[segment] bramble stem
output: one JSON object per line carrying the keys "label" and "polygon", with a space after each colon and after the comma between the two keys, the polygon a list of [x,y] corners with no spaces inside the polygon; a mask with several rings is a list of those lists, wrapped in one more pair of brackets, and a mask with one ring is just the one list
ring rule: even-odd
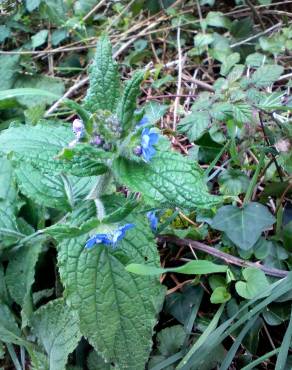
{"label": "bramble stem", "polygon": [[274,268],[270,268],[262,265],[258,263],[249,262],[234,256],[230,255],[215,248],[207,245],[200,242],[189,239],[180,239],[176,237],[172,236],[163,236],[158,236],[159,241],[163,241],[172,242],[180,246],[185,246],[189,245],[195,249],[199,250],[214,256],[225,261],[227,264],[231,264],[242,267],[251,267],[260,269],[268,275],[282,278],[288,276],[288,271],[278,269]]}

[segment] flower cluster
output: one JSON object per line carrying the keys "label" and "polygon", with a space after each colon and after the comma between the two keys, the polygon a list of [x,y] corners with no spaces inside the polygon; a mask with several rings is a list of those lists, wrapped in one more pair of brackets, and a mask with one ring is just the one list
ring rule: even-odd
{"label": "flower cluster", "polygon": [[106,233],[96,234],[89,239],[85,244],[85,248],[89,249],[93,247],[96,244],[102,244],[112,246],[112,248],[116,248],[117,242],[124,238],[126,231],[134,227],[134,224],[126,224],[126,225],[119,227],[116,229],[110,232]]}

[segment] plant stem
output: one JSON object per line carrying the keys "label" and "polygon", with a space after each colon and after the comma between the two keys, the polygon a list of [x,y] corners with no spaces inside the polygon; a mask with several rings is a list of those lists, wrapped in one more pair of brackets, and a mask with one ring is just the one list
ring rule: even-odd
{"label": "plant stem", "polygon": [[247,191],[243,202],[243,206],[245,206],[250,200],[251,202],[252,195],[257,182],[257,179],[264,162],[265,155],[263,150],[260,155],[259,163],[258,164],[256,170],[250,183]]}
{"label": "plant stem", "polygon": [[266,273],[268,275],[282,278],[288,276],[288,271],[282,270],[261,265],[262,264],[250,262],[228,254],[217,249],[213,247],[207,245],[200,242],[189,239],[180,239],[176,237],[172,236],[159,236],[159,241],[166,242],[172,242],[180,246],[187,246],[189,245],[195,249],[199,250],[214,256],[225,261],[227,264],[231,264],[242,267],[251,267],[259,269]]}

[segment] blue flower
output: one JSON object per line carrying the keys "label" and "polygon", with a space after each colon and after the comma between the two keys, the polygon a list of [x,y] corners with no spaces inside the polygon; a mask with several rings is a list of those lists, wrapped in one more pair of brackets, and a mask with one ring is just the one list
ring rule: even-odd
{"label": "blue flower", "polygon": [[72,124],[72,129],[76,137],[77,141],[78,141],[84,136],[85,132],[85,127],[83,123],[80,119],[75,119]]}
{"label": "blue flower", "polygon": [[156,216],[154,211],[151,211],[147,213],[147,217],[150,223],[150,228],[151,226],[152,231],[156,231],[157,229],[158,224],[158,220],[157,216]]}
{"label": "blue flower", "polygon": [[144,116],[137,124],[136,126],[139,127],[143,126],[149,123],[149,120],[147,116]]}
{"label": "blue flower", "polygon": [[145,161],[148,162],[151,160],[154,155],[156,151],[153,145],[156,144],[159,139],[159,135],[157,133],[151,132],[150,128],[144,128],[142,132],[141,139],[142,155]]}
{"label": "blue flower", "polygon": [[136,225],[132,224],[126,224],[126,225],[119,227],[111,232],[107,233],[99,234],[97,234],[93,236],[86,242],[85,247],[86,248],[88,249],[92,248],[95,244],[100,244],[109,245],[113,247],[114,249],[116,246],[117,242],[124,238],[125,234],[127,230],[132,228]]}

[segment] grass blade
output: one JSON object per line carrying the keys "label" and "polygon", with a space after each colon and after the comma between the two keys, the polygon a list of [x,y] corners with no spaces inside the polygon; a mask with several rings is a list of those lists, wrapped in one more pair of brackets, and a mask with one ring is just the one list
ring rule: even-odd
{"label": "grass blade", "polygon": [[261,364],[262,362],[267,360],[269,358],[273,356],[279,352],[280,348],[277,348],[265,354],[249,364],[242,368],[241,370],[250,370],[254,369],[257,365]]}
{"label": "grass blade", "polygon": [[203,344],[208,338],[211,333],[215,330],[218,324],[220,318],[223,312],[225,306],[224,304],[220,306],[220,307],[214,316],[212,320],[206,329],[192,347],[191,349],[181,361],[178,365],[176,369],[179,370],[179,369],[183,369],[186,364],[188,364],[191,358]]}
{"label": "grass blade", "polygon": [[291,344],[292,332],[292,309],[291,311],[289,324],[285,334],[283,340],[277,359],[275,370],[283,370],[285,367],[289,350],[290,342]]}
{"label": "grass blade", "polygon": [[219,369],[220,370],[228,370],[229,367],[232,361],[236,354],[236,353],[244,338],[248,332],[254,324],[258,317],[258,315],[256,315],[252,320],[248,321],[241,331],[237,337],[235,341],[229,350],[224,360]]}

